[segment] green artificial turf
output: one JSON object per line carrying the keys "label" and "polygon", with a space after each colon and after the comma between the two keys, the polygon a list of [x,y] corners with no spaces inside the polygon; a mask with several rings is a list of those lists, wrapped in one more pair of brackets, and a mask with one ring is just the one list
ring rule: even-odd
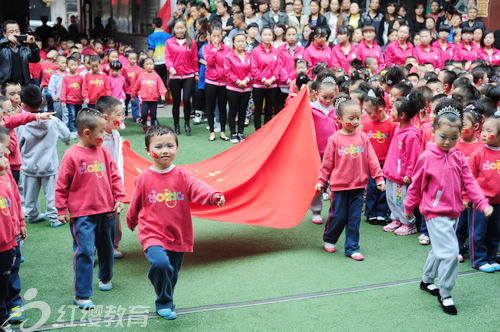
{"label": "green artificial turf", "polygon": [[[323,225],[312,225],[309,212],[303,222],[294,228],[284,230],[194,219],[195,241],[194,253],[186,254],[175,293],[175,302],[179,311],[196,307],[267,299],[279,297],[357,287],[420,278],[429,247],[419,245],[416,236],[399,237],[382,231],[381,226],[373,226],[362,221],[360,246],[366,261],[356,262],[343,255],[343,235],[337,245],[338,251],[331,255],[322,249]],[[155,317],[147,320],[147,325],[120,326],[115,323],[96,327],[69,327],[63,331],[153,331],[157,330],[180,331],[468,331],[498,331],[495,321],[500,308],[500,273],[492,274],[476,273],[459,277],[453,296],[460,314],[454,318],[442,312],[436,299],[418,289],[418,282],[345,294],[252,306],[181,314],[174,322]],[[22,293],[33,287],[39,292],[34,299],[25,300],[26,309],[34,301],[42,301],[50,305],[51,313],[46,324],[81,320],[83,314],[72,305],[74,275],[71,234],[67,225],[53,229],[46,222],[28,225],[29,238],[22,249],[26,261],[21,265]],[[94,275],[94,302],[102,307],[102,311],[96,311],[91,315],[107,318],[118,315],[127,315],[140,306],[146,307],[148,312],[154,312],[155,293],[147,277],[149,265],[143,254],[137,235],[126,228],[125,211],[122,215],[123,238],[120,247],[126,258],[115,260],[113,290],[101,293],[97,288],[97,268]],[[193,136],[179,136],[180,147],[176,163],[183,164],[198,162],[223,151],[233,145],[221,140],[209,142],[205,125],[193,126]],[[140,126],[127,121],[127,129],[121,132],[123,137],[130,140],[132,148],[144,156],[144,135]],[[27,309],[25,328],[36,323],[41,316],[37,309]],[[470,263],[460,264],[460,271],[470,271]],[[326,201],[323,216],[326,221],[328,210]],[[60,158],[66,147],[60,144]],[[163,123],[169,123],[172,119],[159,119]]]}

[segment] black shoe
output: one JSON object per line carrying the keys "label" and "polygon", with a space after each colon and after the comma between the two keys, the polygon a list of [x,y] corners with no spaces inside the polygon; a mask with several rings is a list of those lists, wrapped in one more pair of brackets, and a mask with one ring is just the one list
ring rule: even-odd
{"label": "black shoe", "polygon": [[450,299],[452,298],[450,297],[448,297],[444,299],[441,298],[441,296],[438,296],[438,300],[444,312],[450,315],[457,315],[457,310],[454,304],[445,306],[444,304],[443,306],[443,300]]}
{"label": "black shoe", "polygon": [[177,125],[176,123],[175,128],[174,130],[176,135],[180,135],[180,128],[178,124]]}
{"label": "black shoe", "polygon": [[[423,281],[421,281],[420,285],[420,289],[425,291],[429,293],[434,296],[439,296],[439,289],[432,283],[426,283]],[[430,287],[432,285],[435,287]]]}
{"label": "black shoe", "polygon": [[246,136],[245,138],[244,134],[239,134],[241,133],[237,134],[238,138],[238,139],[240,142],[244,140],[245,140]]}
{"label": "black shoe", "polygon": [[231,134],[230,138],[230,142],[234,144],[238,143],[239,141],[237,134]]}
{"label": "black shoe", "polygon": [[192,134],[191,133],[191,128],[189,123],[186,123],[185,126],[185,133],[188,135]]}
{"label": "black shoe", "polygon": [[378,225],[378,222],[377,217],[369,217],[371,218],[367,218],[366,220],[369,224],[374,225]]}

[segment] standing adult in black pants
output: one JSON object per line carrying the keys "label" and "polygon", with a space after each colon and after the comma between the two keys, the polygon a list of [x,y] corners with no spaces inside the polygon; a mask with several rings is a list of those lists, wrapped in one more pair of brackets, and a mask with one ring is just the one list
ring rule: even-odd
{"label": "standing adult in black pants", "polygon": [[170,74],[170,88],[173,100],[173,105],[172,109],[174,121],[175,134],[180,135],[179,114],[181,95],[183,96],[185,129],[186,135],[191,133],[190,123],[191,103],[191,98],[194,93],[196,81],[198,80],[198,53],[195,40],[190,37],[187,31],[186,22],[182,19],[177,19],[174,24],[174,32],[175,38],[171,38],[167,40],[165,50],[165,64]]}

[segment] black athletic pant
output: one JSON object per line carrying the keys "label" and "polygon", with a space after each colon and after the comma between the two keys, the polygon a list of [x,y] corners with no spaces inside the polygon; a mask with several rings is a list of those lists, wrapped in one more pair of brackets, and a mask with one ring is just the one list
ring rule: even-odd
{"label": "black athletic pant", "polygon": [[275,103],[276,94],[277,92],[277,88],[267,88],[269,89],[261,88],[254,88],[252,93],[255,107],[254,120],[255,131],[256,130],[260,129],[261,125],[261,116],[263,109],[264,100],[265,100],[264,119],[264,124],[271,120],[272,116],[272,110]]}
{"label": "black athletic pant", "polygon": [[194,90],[196,82],[194,76],[193,78],[181,79],[170,79],[170,87],[172,95],[173,101],[173,105],[172,110],[174,121],[174,125],[177,126],[179,125],[179,113],[181,98],[181,92],[182,90],[183,103],[184,119],[185,123],[189,123],[191,110],[191,98],[194,93]]}
{"label": "black athletic pant", "polygon": [[205,84],[206,107],[208,122],[210,128],[210,132],[214,132],[214,121],[216,102],[219,109],[219,115],[221,128],[221,132],[225,132],[226,122],[226,105],[227,101],[226,96],[226,86],[217,86],[210,84]]}
{"label": "black athletic pant", "polygon": [[[250,96],[250,92],[239,92],[227,90],[227,97],[229,105],[229,114],[228,121],[230,130],[232,135],[237,133],[242,134],[244,133],[244,127],[246,112]],[[238,130],[236,133],[236,125],[235,120],[237,115],[238,119]]]}
{"label": "black athletic pant", "polygon": [[147,121],[148,113],[148,109],[151,123],[152,126],[158,124],[157,117],[157,106],[158,102],[150,101],[142,101],[141,108],[141,121],[143,125],[146,125]]}

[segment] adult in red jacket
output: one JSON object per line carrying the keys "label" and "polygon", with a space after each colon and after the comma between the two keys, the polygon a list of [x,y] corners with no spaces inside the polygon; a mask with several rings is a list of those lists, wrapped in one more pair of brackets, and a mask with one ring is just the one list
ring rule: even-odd
{"label": "adult in red jacket", "polygon": [[181,92],[183,97],[185,129],[186,135],[191,133],[190,123],[191,103],[191,98],[194,92],[196,82],[198,79],[198,52],[195,40],[190,37],[187,31],[186,22],[182,19],[177,19],[174,24],[174,31],[175,37],[168,39],[165,45],[165,64],[170,74],[170,85],[173,101],[173,105],[172,109],[174,120],[174,126],[176,134],[180,134],[179,119],[179,113],[181,97]]}

